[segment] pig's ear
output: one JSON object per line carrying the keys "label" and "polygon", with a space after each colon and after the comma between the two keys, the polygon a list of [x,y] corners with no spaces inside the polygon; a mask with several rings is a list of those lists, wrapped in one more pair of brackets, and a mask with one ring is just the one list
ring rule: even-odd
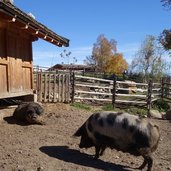
{"label": "pig's ear", "polygon": [[84,123],[73,135],[73,136],[77,136],[78,137],[83,135],[86,130],[86,124]]}

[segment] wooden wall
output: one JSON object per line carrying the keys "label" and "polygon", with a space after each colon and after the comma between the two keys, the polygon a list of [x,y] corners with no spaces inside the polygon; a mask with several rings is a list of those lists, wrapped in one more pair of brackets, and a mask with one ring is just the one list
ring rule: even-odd
{"label": "wooden wall", "polygon": [[32,36],[23,29],[16,26],[15,23],[3,21],[0,17],[0,98],[5,98],[10,97],[21,96],[31,94],[33,93],[33,79],[32,50]]}

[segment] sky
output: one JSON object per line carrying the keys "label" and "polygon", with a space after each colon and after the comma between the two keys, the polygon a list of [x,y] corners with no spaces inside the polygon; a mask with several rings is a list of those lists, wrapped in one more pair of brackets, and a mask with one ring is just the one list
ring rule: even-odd
{"label": "sky", "polygon": [[[97,42],[97,37],[102,33],[108,40],[115,39],[117,42],[117,51],[123,54],[126,61],[130,64],[136,53],[140,48],[140,45],[147,35],[159,36],[163,30],[171,28],[171,11],[165,9],[160,1],[161,0],[61,0],[50,0],[46,1],[38,0],[27,0],[23,1],[19,0],[14,0],[14,5],[27,13],[32,13],[35,17],[37,21],[43,24],[56,33],[70,40],[70,44],[69,47],[58,47],[41,39],[33,43],[33,64],[46,67],[50,67],[56,64],[66,63],[66,64],[70,63],[83,64],[86,57],[91,55],[92,53],[93,44]],[[71,53],[70,58],[63,58],[59,55],[65,50]],[[77,62],[73,59],[76,58]]]}

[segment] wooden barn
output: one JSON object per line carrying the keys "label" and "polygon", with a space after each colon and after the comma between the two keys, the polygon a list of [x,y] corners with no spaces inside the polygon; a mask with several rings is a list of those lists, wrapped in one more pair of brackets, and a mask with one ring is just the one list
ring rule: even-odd
{"label": "wooden barn", "polygon": [[63,46],[68,47],[69,45],[69,40],[55,33],[51,30],[42,24],[36,21],[33,16],[29,15],[22,11],[11,3],[5,3],[4,1],[0,1],[0,99],[4,98],[8,98],[22,96],[33,95],[33,64],[32,47],[32,43],[40,38],[59,47]]}
{"label": "wooden barn", "polygon": [[89,65],[74,64],[57,64],[48,69],[50,71],[57,71],[64,70],[62,71],[66,70],[67,72],[67,70],[72,71],[86,71],[84,72],[89,71],[94,71],[94,67]]}

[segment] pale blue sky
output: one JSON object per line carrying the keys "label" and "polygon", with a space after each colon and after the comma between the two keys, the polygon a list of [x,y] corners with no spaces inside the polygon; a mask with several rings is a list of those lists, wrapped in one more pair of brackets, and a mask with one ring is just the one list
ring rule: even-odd
{"label": "pale blue sky", "polygon": [[129,64],[139,48],[146,35],[152,35],[157,36],[166,28],[171,28],[171,10],[169,11],[163,8],[160,0],[61,0],[63,1],[55,0],[50,0],[46,1],[38,0],[27,0],[23,1],[19,0],[14,0],[14,5],[15,5],[22,10],[27,13],[31,12],[36,18],[36,20],[40,22],[58,34],[69,39],[70,39],[70,46],[66,48],[60,48],[40,39],[33,43],[33,61],[35,65],[46,66],[51,66],[61,62],[68,63],[68,59],[61,58],[59,54],[65,49],[72,52],[69,62],[73,62],[72,58],[76,57],[78,61],[77,64],[82,64],[84,59],[92,53],[92,48],[97,39],[100,34],[104,34],[109,39],[116,39],[117,43],[118,52],[122,53]]}

